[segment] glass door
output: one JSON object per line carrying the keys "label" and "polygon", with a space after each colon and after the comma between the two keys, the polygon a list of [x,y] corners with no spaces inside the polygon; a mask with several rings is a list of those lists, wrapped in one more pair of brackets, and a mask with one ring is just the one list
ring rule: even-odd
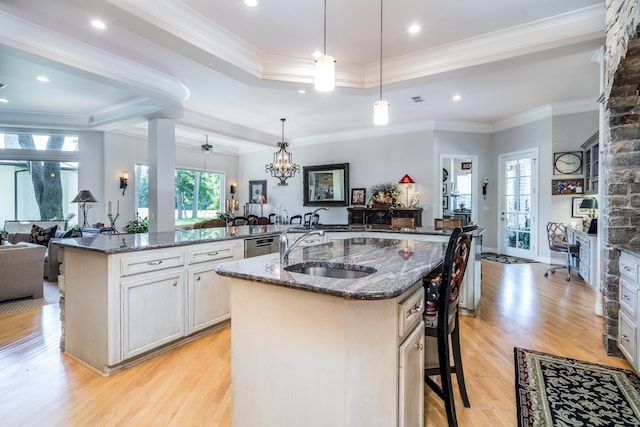
{"label": "glass door", "polygon": [[535,216],[537,201],[536,183],[537,179],[537,151],[527,151],[525,152],[513,153],[500,156],[502,189],[501,193],[500,240],[501,252],[506,255],[516,256],[535,260]]}

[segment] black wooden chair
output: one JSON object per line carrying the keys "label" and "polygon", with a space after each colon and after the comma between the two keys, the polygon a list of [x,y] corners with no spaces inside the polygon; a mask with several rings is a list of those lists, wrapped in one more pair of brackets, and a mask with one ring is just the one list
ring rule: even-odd
{"label": "black wooden chair", "polygon": [[269,224],[275,224],[275,220],[276,214],[274,213],[272,213],[268,215]]}
{"label": "black wooden chair", "polygon": [[569,243],[567,233],[566,227],[563,223],[549,222],[547,225],[547,233],[549,248],[552,251],[561,252],[566,254],[566,259],[564,265],[552,267],[546,270],[544,276],[547,277],[549,272],[554,273],[559,269],[566,269],[566,280],[571,281],[571,270],[572,258],[577,258],[579,254],[579,245]]}
{"label": "black wooden chair", "polygon": [[293,215],[290,219],[289,223],[292,224],[302,224],[302,215]]}
{"label": "black wooden chair", "polygon": [[[455,372],[464,407],[470,407],[470,403],[467,395],[460,349],[460,342],[458,310],[459,293],[469,259],[471,248],[471,236],[458,226],[452,232],[441,268],[428,275],[423,282],[425,289],[427,303],[424,315],[425,327],[425,336],[437,338],[438,360],[438,367],[425,367],[425,382],[444,402],[449,426],[457,426],[457,421],[452,386],[451,375]],[[431,377],[440,375],[441,386]],[[450,350],[453,357],[453,365],[451,365]]]}

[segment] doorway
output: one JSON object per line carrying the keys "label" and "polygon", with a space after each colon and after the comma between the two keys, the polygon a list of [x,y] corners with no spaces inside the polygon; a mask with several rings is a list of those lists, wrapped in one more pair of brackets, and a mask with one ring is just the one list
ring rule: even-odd
{"label": "doorway", "polygon": [[537,186],[538,168],[537,164],[538,148],[534,149],[499,155],[500,175],[500,216],[498,226],[498,245],[502,254],[530,259],[535,259],[537,243],[537,235],[536,231],[538,195]]}
{"label": "doorway", "polygon": [[478,198],[475,189],[478,189],[477,175],[478,159],[478,155],[454,154],[440,154],[440,161],[439,176],[442,187],[441,191],[435,191],[440,195],[437,199],[436,206],[440,209],[434,209],[439,218],[463,218],[463,224],[472,223],[477,223],[478,219]]}

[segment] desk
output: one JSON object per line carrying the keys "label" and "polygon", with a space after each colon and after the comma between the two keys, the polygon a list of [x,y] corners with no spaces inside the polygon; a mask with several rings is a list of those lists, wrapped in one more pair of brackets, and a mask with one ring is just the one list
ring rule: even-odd
{"label": "desk", "polygon": [[598,275],[597,256],[597,235],[593,234],[589,234],[579,229],[571,227],[567,227],[567,236],[570,244],[580,244],[579,254],[579,258],[574,258],[574,263],[579,275],[593,288],[597,288]]}

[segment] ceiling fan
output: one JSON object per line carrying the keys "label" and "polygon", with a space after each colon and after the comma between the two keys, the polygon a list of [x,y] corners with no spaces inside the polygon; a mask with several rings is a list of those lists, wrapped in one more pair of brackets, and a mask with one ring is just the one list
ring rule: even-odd
{"label": "ceiling fan", "polygon": [[206,154],[213,152],[213,147],[212,145],[208,143],[208,135],[205,135],[206,140],[205,144],[202,144],[201,146],[201,150]]}

